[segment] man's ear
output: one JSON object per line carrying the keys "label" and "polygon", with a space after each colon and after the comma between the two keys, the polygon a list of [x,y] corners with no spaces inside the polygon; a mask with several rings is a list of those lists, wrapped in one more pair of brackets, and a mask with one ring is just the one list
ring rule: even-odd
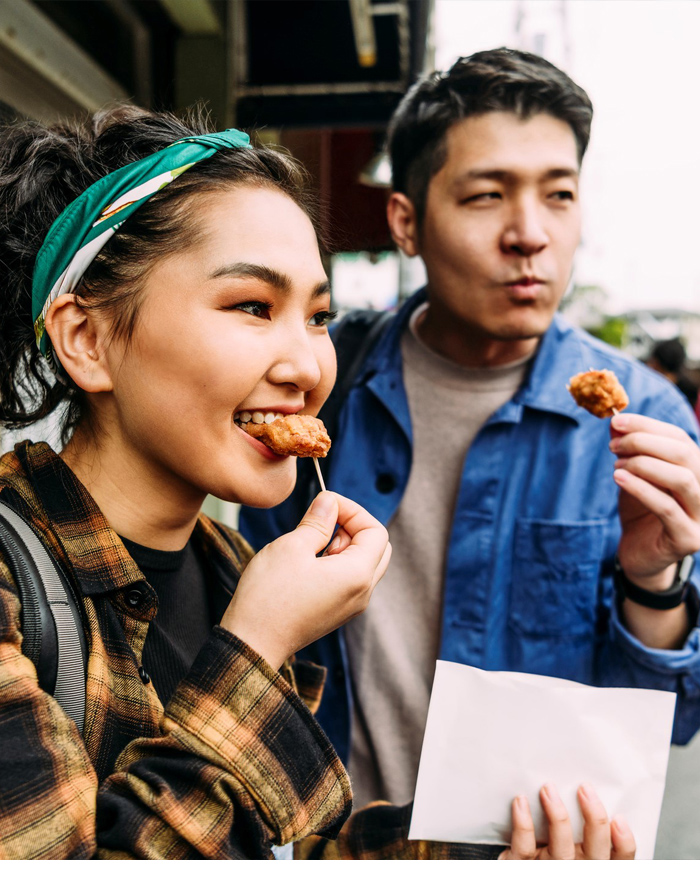
{"label": "man's ear", "polygon": [[104,318],[100,318],[99,313],[83,308],[78,301],[75,294],[61,294],[53,303],[46,317],[45,326],[55,353],[63,368],[77,386],[85,391],[93,393],[112,390],[113,386],[107,360],[104,355],[105,347],[105,340],[108,328]]}
{"label": "man's ear", "polygon": [[393,239],[400,249],[409,257],[418,255],[418,228],[415,208],[411,200],[404,193],[393,192],[389,199],[387,207],[387,220]]}

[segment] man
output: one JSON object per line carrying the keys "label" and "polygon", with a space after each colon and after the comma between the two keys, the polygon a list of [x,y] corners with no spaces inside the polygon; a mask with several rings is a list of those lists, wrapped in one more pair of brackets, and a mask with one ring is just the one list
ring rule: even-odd
{"label": "man", "polygon": [[[344,404],[327,477],[330,488],[359,502],[389,527],[394,558],[365,615],[309,650],[309,656],[330,668],[320,718],[343,758],[348,757],[358,805],[376,797],[402,802],[412,798],[436,658],[492,669],[520,670],[604,685],[653,687],[679,692],[675,737],[685,742],[700,725],[700,662],[697,594],[678,563],[700,547],[700,455],[688,406],[663,379],[569,325],[555,312],[569,281],[580,234],[579,169],[588,141],[592,110],[588,96],[559,70],[537,56],[501,49],[459,60],[447,74],[432,74],[411,89],[396,112],[388,134],[394,177],[387,218],[395,241],[407,256],[422,255],[429,283],[402,308],[368,356]],[[631,398],[629,412],[613,417],[612,426],[577,407],[566,388],[569,377],[590,368],[615,370]],[[245,512],[241,523],[257,547],[298,523],[300,500],[294,497],[272,513]]]}

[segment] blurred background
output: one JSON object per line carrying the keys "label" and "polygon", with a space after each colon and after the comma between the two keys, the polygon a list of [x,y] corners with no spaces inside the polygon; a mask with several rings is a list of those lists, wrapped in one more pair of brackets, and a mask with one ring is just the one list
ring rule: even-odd
{"label": "blurred background", "polygon": [[[382,149],[387,121],[404,92],[423,71],[450,66],[459,56],[502,45],[539,53],[565,70],[590,93],[595,109],[592,140],[583,168],[584,233],[572,280],[561,307],[571,321],[644,360],[661,341],[678,340],[687,350],[686,376],[700,380],[700,261],[697,255],[700,207],[697,41],[700,30],[700,4],[694,0],[145,0],[0,0],[0,125],[25,117],[47,121],[86,114],[115,101],[132,101],[145,107],[178,110],[203,101],[219,127],[238,126],[254,132],[260,140],[284,145],[308,167],[321,198],[323,231],[333,251],[326,261],[339,311],[362,306],[389,310],[425,281],[420,259],[406,260],[393,248],[383,215],[390,170]],[[697,747],[673,753],[657,853],[658,858],[699,858],[700,845],[693,821],[700,805],[700,753]],[[208,511],[230,522],[235,518],[234,509],[210,498]],[[37,427],[33,439],[56,439],[54,423]],[[0,437],[2,450],[10,448],[15,438],[9,432]]]}

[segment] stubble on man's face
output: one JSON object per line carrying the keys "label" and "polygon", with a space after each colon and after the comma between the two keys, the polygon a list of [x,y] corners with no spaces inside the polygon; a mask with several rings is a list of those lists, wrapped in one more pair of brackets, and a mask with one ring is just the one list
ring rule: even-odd
{"label": "stubble on man's face", "polygon": [[447,161],[430,182],[418,248],[427,268],[430,307],[420,331],[427,344],[446,357],[466,365],[492,365],[510,362],[530,353],[549,326],[570,279],[574,255],[580,236],[577,148],[573,133],[569,125],[547,114],[538,114],[524,121],[512,113],[493,112],[459,122],[447,132]]}

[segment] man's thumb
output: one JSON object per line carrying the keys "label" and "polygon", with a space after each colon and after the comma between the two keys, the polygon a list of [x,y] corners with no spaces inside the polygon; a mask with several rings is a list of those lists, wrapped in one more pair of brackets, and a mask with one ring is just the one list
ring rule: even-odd
{"label": "man's thumb", "polygon": [[316,497],[297,527],[296,532],[304,535],[304,539],[309,541],[314,553],[318,553],[325,548],[332,536],[338,519],[339,508],[337,499],[333,493],[325,491],[321,493]]}

